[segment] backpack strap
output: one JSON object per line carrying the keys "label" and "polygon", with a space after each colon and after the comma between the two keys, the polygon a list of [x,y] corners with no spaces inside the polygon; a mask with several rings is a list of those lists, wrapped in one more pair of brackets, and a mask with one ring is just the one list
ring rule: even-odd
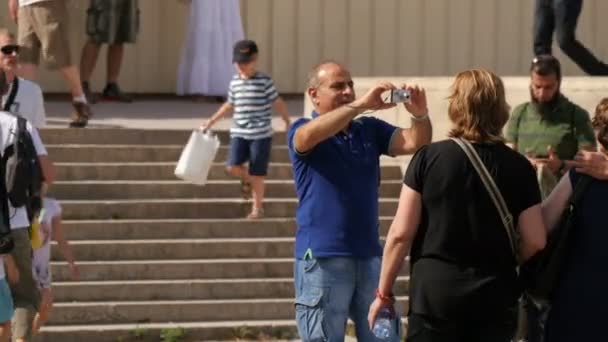
{"label": "backpack strap", "polygon": [[518,244],[517,233],[514,226],[513,217],[509,210],[503,197],[495,182],[487,169],[481,160],[478,154],[473,147],[467,140],[460,138],[453,138],[451,139],[459,145],[467,156],[477,172],[493,202],[499,214],[509,239],[511,249],[514,257],[519,261]]}
{"label": "backpack strap", "polygon": [[24,118],[20,116],[17,116],[17,127],[18,131],[17,133],[19,137],[22,136],[23,132],[25,132],[27,129],[27,120]]}
{"label": "backpack strap", "polygon": [[12,83],[11,90],[11,91],[3,109],[5,111],[10,112],[10,109],[14,102],[18,91],[19,86],[19,82],[18,77],[15,77]]}
{"label": "backpack strap", "polygon": [[23,143],[23,138],[27,128],[26,123],[27,125],[27,120],[23,117],[16,115],[17,121],[17,127],[15,133],[15,143],[13,144],[14,148],[14,151],[15,155],[19,155],[19,152],[20,144]]}

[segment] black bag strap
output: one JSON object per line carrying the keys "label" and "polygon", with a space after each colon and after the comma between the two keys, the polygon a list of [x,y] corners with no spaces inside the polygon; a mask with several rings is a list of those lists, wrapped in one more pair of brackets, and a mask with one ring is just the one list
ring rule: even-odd
{"label": "black bag strap", "polygon": [[27,128],[27,120],[24,118],[20,116],[17,116],[17,130],[18,128],[17,136],[20,137],[26,132]]}
{"label": "black bag strap", "polygon": [[19,85],[19,81],[17,77],[15,77],[12,83],[11,90],[11,91],[3,109],[5,111],[10,112],[10,109],[14,102],[18,91]]}
{"label": "black bag strap", "polygon": [[488,192],[500,216],[508,237],[513,256],[519,261],[518,244],[518,240],[513,218],[501,193],[492,177],[472,145],[466,140],[459,138],[452,138],[452,140],[460,146],[467,156],[477,172]]}

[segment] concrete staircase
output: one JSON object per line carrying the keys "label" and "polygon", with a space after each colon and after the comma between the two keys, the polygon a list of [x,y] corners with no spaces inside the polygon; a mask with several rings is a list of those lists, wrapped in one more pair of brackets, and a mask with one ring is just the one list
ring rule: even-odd
{"label": "concrete staircase", "polygon": [[[275,134],[267,188],[266,219],[253,221],[243,219],[250,207],[249,203],[241,199],[239,181],[225,176],[223,162],[226,158],[228,137],[225,132],[220,133],[222,144],[217,160],[211,171],[209,184],[203,187],[183,183],[174,177],[173,169],[190,132],[165,130],[89,129],[83,130],[47,129],[42,131],[42,137],[57,168],[58,180],[50,192],[61,201],[64,211],[64,228],[74,249],[82,280],[77,283],[70,281],[67,266],[53,250],[53,265],[55,306],[51,320],[38,340],[70,342],[123,341],[162,341],[160,334],[186,335],[178,341],[234,340],[238,338],[255,339],[262,335],[290,338],[296,335],[293,310],[292,259],[295,226],[294,215],[297,204],[284,134]],[[395,211],[401,182],[401,169],[396,166],[383,166],[380,209],[382,229],[385,233]],[[402,303],[406,301],[407,279],[405,269],[396,291]]]}

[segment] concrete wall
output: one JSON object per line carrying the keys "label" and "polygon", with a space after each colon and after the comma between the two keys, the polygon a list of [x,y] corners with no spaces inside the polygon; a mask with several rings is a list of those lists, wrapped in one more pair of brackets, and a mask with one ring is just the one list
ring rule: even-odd
{"label": "concrete wall", "polygon": [[[281,92],[300,93],[304,88],[306,71],[320,59],[332,58],[344,61],[350,65],[355,76],[447,76],[465,68],[480,66],[492,68],[502,75],[525,75],[531,57],[533,0],[242,0],[243,23],[248,36],[258,41],[261,49],[262,68],[273,75]],[[121,82],[126,90],[147,93],[170,93],[174,91],[177,66],[184,32],[187,7],[181,0],[141,0],[142,30],[138,44],[127,50]],[[608,32],[608,21],[602,20],[608,12],[608,0],[585,0],[578,32],[579,38],[599,55],[608,57],[608,42],[601,32]],[[78,59],[84,39],[84,16],[88,0],[62,0],[67,2],[70,9],[72,53]],[[64,86],[56,74],[42,72],[41,81],[47,91],[64,91]],[[5,1],[1,1],[0,26],[13,26],[8,19]],[[94,80],[97,85],[103,82],[105,64],[101,58]],[[579,69],[564,58],[566,75],[580,75]]]}

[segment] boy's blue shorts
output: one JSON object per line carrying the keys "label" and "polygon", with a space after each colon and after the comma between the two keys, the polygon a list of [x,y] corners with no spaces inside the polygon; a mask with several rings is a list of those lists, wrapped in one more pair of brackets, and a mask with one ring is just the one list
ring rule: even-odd
{"label": "boy's blue shorts", "polygon": [[254,140],[250,140],[238,137],[232,137],[231,140],[229,157],[227,163],[228,166],[236,166],[249,162],[249,174],[253,176],[266,176],[270,159],[272,141],[272,137]]}

